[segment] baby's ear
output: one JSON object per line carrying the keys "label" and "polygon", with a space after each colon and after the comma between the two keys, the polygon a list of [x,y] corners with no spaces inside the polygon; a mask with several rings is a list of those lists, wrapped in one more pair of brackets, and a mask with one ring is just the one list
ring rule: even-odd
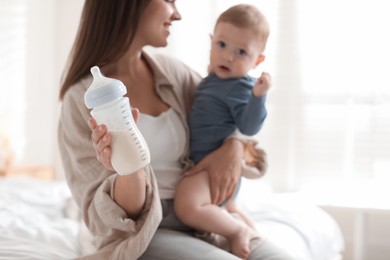
{"label": "baby's ear", "polygon": [[257,59],[255,65],[256,66],[260,65],[259,64],[265,60],[265,56],[262,54],[260,54]]}

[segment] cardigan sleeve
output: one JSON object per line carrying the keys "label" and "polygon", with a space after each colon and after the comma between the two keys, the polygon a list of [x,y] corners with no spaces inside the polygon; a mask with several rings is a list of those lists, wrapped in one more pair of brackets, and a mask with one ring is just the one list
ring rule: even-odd
{"label": "cardigan sleeve", "polygon": [[112,195],[117,173],[108,171],[97,159],[91,140],[91,132],[86,122],[90,119],[89,110],[85,107],[83,98],[86,89],[90,83],[90,78],[83,80],[70,88],[64,97],[58,127],[58,143],[67,182],[74,198],[80,208],[83,220],[89,230],[94,236],[98,251],[95,256],[99,260],[99,253],[102,258],[109,256],[120,256],[124,256],[128,259],[138,258],[146,249],[158,226],[162,216],[156,181],[152,170],[149,166],[145,171],[147,182],[146,202],[139,218],[135,221],[127,217],[125,212],[113,199]]}

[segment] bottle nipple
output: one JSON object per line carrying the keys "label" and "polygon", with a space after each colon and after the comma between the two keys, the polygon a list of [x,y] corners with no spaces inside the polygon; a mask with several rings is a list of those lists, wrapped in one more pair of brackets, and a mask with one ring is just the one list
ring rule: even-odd
{"label": "bottle nipple", "polygon": [[98,76],[102,76],[100,70],[98,66],[93,66],[90,70],[94,78],[94,79]]}
{"label": "bottle nipple", "polygon": [[93,81],[92,85],[95,85],[95,87],[99,85],[103,85],[105,80],[105,78],[100,71],[99,67],[98,66],[94,66],[91,68],[91,72],[93,77]]}
{"label": "bottle nipple", "polygon": [[87,90],[84,96],[84,100],[86,105],[89,109],[96,107],[111,101],[121,97],[127,93],[127,89],[126,88],[121,81],[103,76],[98,66],[93,66],[90,70],[93,77],[93,80],[90,86]]}
{"label": "bottle nipple", "polygon": [[90,70],[91,73],[93,77],[93,81],[90,87],[92,88],[96,87],[94,88],[100,87],[106,84],[109,84],[110,80],[114,80],[104,77],[101,73],[100,68],[97,66],[93,66]]}

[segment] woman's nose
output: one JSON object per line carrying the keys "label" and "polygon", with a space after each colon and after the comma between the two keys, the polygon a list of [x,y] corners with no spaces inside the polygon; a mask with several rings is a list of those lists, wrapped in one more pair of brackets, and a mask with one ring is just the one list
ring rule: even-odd
{"label": "woman's nose", "polygon": [[176,6],[174,8],[174,13],[173,11],[172,18],[170,19],[175,20],[181,20],[182,18],[182,17],[178,10]]}

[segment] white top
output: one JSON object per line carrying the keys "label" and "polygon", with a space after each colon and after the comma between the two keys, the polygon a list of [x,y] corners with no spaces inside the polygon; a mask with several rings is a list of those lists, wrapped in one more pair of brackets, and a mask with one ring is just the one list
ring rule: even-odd
{"label": "white top", "polygon": [[186,141],[185,131],[178,115],[172,108],[171,108],[155,117],[146,114],[140,113],[137,125],[147,143],[148,144],[151,156],[151,165],[154,170],[159,188],[159,192],[161,199],[170,199],[174,198],[177,183],[182,175],[182,167],[180,163],[180,157],[182,156]]}

